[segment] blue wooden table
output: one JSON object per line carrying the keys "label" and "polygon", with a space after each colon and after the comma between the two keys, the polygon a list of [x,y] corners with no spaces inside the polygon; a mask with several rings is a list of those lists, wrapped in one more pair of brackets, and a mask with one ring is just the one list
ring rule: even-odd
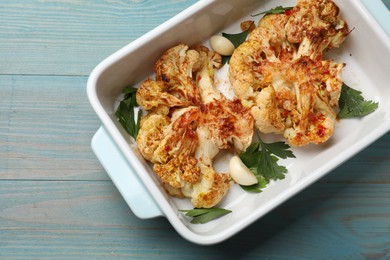
{"label": "blue wooden table", "polygon": [[141,220],[133,215],[90,148],[91,139],[101,123],[90,106],[86,94],[86,83],[90,72],[102,59],[191,5],[196,0],[133,0],[129,1],[113,0],[0,0],[0,259],[100,259],[281,259],[390,259],[390,132],[325,177],[227,241],[213,246],[197,246],[182,239],[164,218]]}

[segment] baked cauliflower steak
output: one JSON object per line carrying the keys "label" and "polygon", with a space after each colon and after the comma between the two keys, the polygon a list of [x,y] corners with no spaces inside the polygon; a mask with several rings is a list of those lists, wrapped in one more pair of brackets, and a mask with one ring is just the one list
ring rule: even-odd
{"label": "baked cauliflower steak", "polygon": [[160,180],[166,191],[173,196],[190,198],[194,208],[209,208],[218,204],[227,193],[230,187],[230,173],[218,173],[213,166],[213,160],[220,150],[234,148],[239,151],[244,151],[251,143],[253,132],[253,119],[249,111],[237,100],[227,100],[216,88],[214,82],[214,69],[221,67],[221,56],[205,47],[201,46],[191,49],[186,45],[180,44],[167,50],[156,62],[154,69],[156,75],[155,79],[147,79],[140,85],[136,94],[137,102],[147,113],[141,120],[138,135],[136,140],[139,151],[144,158],[153,164],[153,170]]}
{"label": "baked cauliflower steak", "polygon": [[259,22],[257,28],[252,31],[245,42],[235,50],[230,60],[229,78],[235,94],[246,108],[250,110],[256,125],[260,132],[282,134],[290,145],[297,146],[302,146],[310,143],[319,144],[326,142],[332,135],[338,107],[338,101],[343,83],[341,77],[342,70],[345,64],[323,59],[324,50],[339,47],[345,39],[349,32],[347,23],[341,19],[339,9],[335,3],[329,0],[299,0],[294,8],[285,13],[265,15]]}

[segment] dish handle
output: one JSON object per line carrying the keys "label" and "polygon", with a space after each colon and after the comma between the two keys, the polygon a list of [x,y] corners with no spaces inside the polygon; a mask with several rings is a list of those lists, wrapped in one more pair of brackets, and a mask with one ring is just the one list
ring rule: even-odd
{"label": "dish handle", "polygon": [[145,219],[152,218],[164,215],[130,165],[114,142],[105,128],[101,126],[93,137],[91,143],[92,149],[113,182],[132,211],[138,218]]}

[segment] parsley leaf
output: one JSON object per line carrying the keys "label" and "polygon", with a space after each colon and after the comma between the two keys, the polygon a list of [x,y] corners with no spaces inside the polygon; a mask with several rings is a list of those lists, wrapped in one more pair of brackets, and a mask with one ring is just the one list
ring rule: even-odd
{"label": "parsley leaf", "polygon": [[136,96],[137,88],[132,87],[128,87],[123,90],[124,97],[123,101],[124,101],[130,106],[137,107],[138,105],[137,101],[136,100]]}
{"label": "parsley leaf", "polygon": [[252,143],[246,150],[245,152],[239,154],[239,156],[242,161],[250,170],[256,174],[257,174],[257,168],[260,162],[260,159],[261,153],[259,150],[259,143]]}
{"label": "parsley leaf", "polygon": [[[232,42],[235,48],[236,48],[242,44],[246,39],[254,22],[252,22],[252,23],[248,28],[248,29],[240,33],[234,34],[222,33],[222,37],[223,36],[228,39]],[[222,65],[223,65],[229,62],[231,56],[222,56]]]}
{"label": "parsley leaf", "polygon": [[120,101],[119,105],[115,113],[116,118],[126,131],[129,135],[136,139],[138,134],[140,119],[143,111],[139,110],[137,116],[137,122],[135,118],[134,108],[138,106],[136,100],[136,96],[135,96],[137,89],[132,87],[128,87],[123,90],[124,96],[123,101]]}
{"label": "parsley leaf", "polygon": [[290,149],[290,146],[282,142],[268,143],[264,143],[259,137],[259,141],[261,150],[261,154],[260,161],[258,169],[258,173],[262,175],[265,179],[269,180],[274,179],[284,179],[287,170],[285,166],[281,166],[277,163],[280,158],[286,159],[287,158],[296,158]]}
{"label": "parsley leaf", "polygon": [[240,154],[239,156],[243,163],[254,173],[257,178],[259,182],[254,185],[245,187],[241,186],[244,190],[251,192],[261,192],[261,189],[265,187],[271,179],[283,179],[287,171],[286,167],[278,165],[279,158],[285,159],[288,158],[295,158],[295,156],[291,150],[290,151],[290,146],[283,142],[265,143],[259,138],[260,142],[253,143],[248,147],[246,151]]}
{"label": "parsley leaf", "polygon": [[227,214],[231,213],[233,211],[220,208],[195,208],[191,210],[179,210],[179,211],[187,213],[185,215],[193,218],[191,222],[191,223],[196,224],[203,224],[220,217]]}
{"label": "parsley leaf", "polygon": [[349,118],[362,117],[367,115],[373,112],[378,108],[378,102],[368,101],[364,100],[363,96],[361,91],[355,90],[351,88],[344,83],[341,90],[341,94],[339,100],[339,106],[340,110],[338,114],[338,118],[342,119]]}
{"label": "parsley leaf", "polygon": [[290,10],[294,7],[288,7],[278,6],[276,7],[266,11],[264,11],[254,15],[250,15],[253,17],[265,14],[279,14],[283,13],[288,10]]}
{"label": "parsley leaf", "polygon": [[227,56],[221,55],[222,59],[221,63],[223,67],[224,64],[229,63],[231,56]]}
{"label": "parsley leaf", "polygon": [[259,182],[253,185],[247,186],[240,185],[242,189],[249,192],[258,193],[262,192],[262,189],[265,188],[268,183],[268,182],[263,176],[258,174],[258,167],[260,163],[261,153],[261,151],[259,151],[259,147],[260,143],[252,143],[247,149],[246,151],[240,154],[239,155],[239,156],[242,161],[252,172],[256,177],[258,181]]}
{"label": "parsley leaf", "polygon": [[259,182],[253,185],[248,186],[240,185],[242,189],[248,192],[254,193],[258,193],[262,192],[262,189],[266,187],[269,182],[262,176],[260,175],[255,175],[258,181]]}
{"label": "parsley leaf", "polygon": [[261,145],[262,149],[261,152],[260,163],[258,169],[258,173],[268,180],[275,179],[284,179],[285,176],[284,176],[287,171],[286,167],[278,165],[277,163],[278,159],[277,157],[272,155],[272,153],[268,150],[267,150],[265,146]]}
{"label": "parsley leaf", "polygon": [[284,142],[277,142],[269,144],[267,143],[262,143],[265,148],[266,146],[266,149],[275,155],[283,159],[290,158],[295,158],[295,156],[291,150],[290,151],[290,146]]}

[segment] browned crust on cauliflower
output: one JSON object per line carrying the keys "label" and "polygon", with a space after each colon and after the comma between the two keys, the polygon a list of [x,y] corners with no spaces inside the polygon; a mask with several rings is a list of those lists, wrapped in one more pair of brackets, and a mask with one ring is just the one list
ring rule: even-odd
{"label": "browned crust on cauliflower", "polygon": [[349,30],[346,22],[341,19],[339,9],[335,3],[329,0],[300,0],[294,8],[282,14],[270,14],[261,19],[257,28],[249,35],[248,39],[235,50],[230,60],[229,79],[236,95],[245,107],[250,109],[256,125],[261,132],[283,134],[287,141],[294,146],[302,146],[310,143],[319,144],[327,141],[332,135],[336,116],[335,112],[338,108],[338,100],[342,86],[341,73],[344,64],[339,64],[333,61],[322,60],[324,50],[340,46],[348,34]]}
{"label": "browned crust on cauliflower", "polygon": [[228,100],[214,87],[214,69],[221,67],[221,56],[202,45],[192,49],[182,43],[169,49],[159,58],[154,67],[156,74],[155,80],[148,79],[143,82],[137,92],[137,100],[142,108],[149,111],[147,115],[142,118],[137,139],[138,147],[142,156],[153,164],[153,170],[159,178],[168,194],[178,197],[189,197],[194,207],[210,208],[218,204],[228,191],[230,186],[230,174],[216,172],[213,167],[213,160],[220,150],[234,147],[239,151],[243,151],[250,145],[253,132],[253,119],[249,111],[237,100]]}

